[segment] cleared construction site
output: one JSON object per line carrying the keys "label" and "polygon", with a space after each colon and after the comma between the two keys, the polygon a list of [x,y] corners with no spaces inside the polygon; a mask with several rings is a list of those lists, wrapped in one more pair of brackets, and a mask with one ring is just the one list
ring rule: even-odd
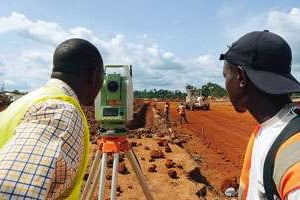
{"label": "cleared construction site", "polygon": [[[242,165],[243,157],[249,135],[249,131],[256,124],[249,114],[240,115],[234,112],[233,108],[229,102],[211,102],[210,111],[187,111],[188,124],[180,125],[178,113],[176,110],[179,102],[170,102],[170,123],[166,125],[163,116],[163,107],[165,102],[161,102],[145,101],[137,99],[134,104],[134,114],[135,118],[130,129],[129,140],[147,180],[147,183],[155,199],[180,199],[184,200],[193,199],[228,199],[235,198],[224,195],[227,188],[231,188],[238,189],[238,179]],[[127,159],[121,156],[118,170],[117,199],[146,199],[140,186],[133,170]],[[91,127],[91,136],[92,150],[90,162],[92,162],[95,156],[95,152],[99,149],[99,143],[100,137],[97,132],[98,125],[94,119],[94,109],[90,107],[85,108]],[[113,158],[109,155],[108,164],[108,172],[106,175],[106,198],[109,199],[109,188],[111,187],[112,169]],[[93,196],[93,200],[98,198],[97,186]],[[84,179],[87,180],[90,172],[88,168]]]}

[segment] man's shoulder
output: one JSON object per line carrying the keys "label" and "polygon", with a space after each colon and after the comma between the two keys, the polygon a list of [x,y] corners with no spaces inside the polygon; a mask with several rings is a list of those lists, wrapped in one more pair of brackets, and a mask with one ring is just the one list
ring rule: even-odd
{"label": "man's shoulder", "polygon": [[25,115],[26,118],[26,116],[43,114],[48,113],[55,113],[53,112],[64,114],[79,114],[80,112],[76,107],[76,106],[69,102],[64,101],[59,99],[48,99],[48,100],[37,103],[31,106],[27,111]]}

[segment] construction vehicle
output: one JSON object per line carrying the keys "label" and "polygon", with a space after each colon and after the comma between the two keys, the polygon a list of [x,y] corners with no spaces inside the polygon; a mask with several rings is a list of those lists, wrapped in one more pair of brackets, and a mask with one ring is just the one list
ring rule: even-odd
{"label": "construction vehicle", "polygon": [[1,109],[6,107],[12,102],[11,97],[7,95],[3,92],[0,92],[0,107]]}
{"label": "construction vehicle", "polygon": [[193,87],[189,88],[186,88],[186,90],[187,94],[185,103],[186,109],[193,110],[210,110],[210,104],[208,100],[208,99],[201,95],[201,90],[197,88]]}

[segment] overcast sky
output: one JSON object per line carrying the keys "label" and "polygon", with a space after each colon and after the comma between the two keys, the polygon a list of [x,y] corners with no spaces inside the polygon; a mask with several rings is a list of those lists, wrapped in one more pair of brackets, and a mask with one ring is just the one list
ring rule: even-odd
{"label": "overcast sky", "polygon": [[23,91],[29,91],[37,88],[48,82],[52,64],[52,55],[55,48],[58,44],[68,38],[77,37],[88,39],[98,47],[103,57],[105,64],[133,64],[134,89],[154,88],[173,89],[183,90],[186,84],[192,84],[198,86],[210,82],[224,85],[222,74],[222,62],[218,61],[219,54],[226,51],[227,46],[244,34],[250,31],[267,29],[284,37],[292,47],[293,55],[293,72],[297,79],[300,80],[300,0],[278,0],[274,1],[248,0],[186,0],[182,1],[166,0],[77,0],[53,0],[49,1],[31,0],[1,0],[0,12],[0,86],[4,83],[6,90],[17,89]]}

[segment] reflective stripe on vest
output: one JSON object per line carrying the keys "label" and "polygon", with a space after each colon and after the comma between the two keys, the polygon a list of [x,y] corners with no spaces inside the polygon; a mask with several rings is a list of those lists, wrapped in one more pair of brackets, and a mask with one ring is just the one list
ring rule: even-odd
{"label": "reflective stripe on vest", "polygon": [[89,139],[89,130],[87,121],[85,116],[78,102],[72,97],[68,96],[58,89],[53,87],[46,86],[28,94],[14,102],[5,110],[0,114],[0,149],[13,137],[14,131],[19,124],[29,108],[35,104],[52,99],[57,99],[62,100],[71,104],[75,106],[81,113],[84,125],[84,148],[83,153],[82,162],[79,166],[78,171],[76,175],[72,189],[70,191],[66,191],[69,195],[67,199],[73,200],[75,199],[79,199],[81,187],[82,182],[84,173],[88,163],[89,147],[90,146]]}
{"label": "reflective stripe on vest", "polygon": [[[295,189],[300,188],[300,148],[299,150],[300,142],[300,133],[297,134],[290,138],[284,143],[280,147],[277,152],[274,164],[274,172],[273,177],[281,199],[285,199],[287,196],[287,194]],[[240,200],[245,200],[247,196],[248,189],[249,183],[249,175],[251,164],[251,158],[253,145],[255,138],[255,134],[257,133],[259,126],[253,132],[249,140],[246,152],[242,171],[240,181],[239,195],[238,198]]]}
{"label": "reflective stripe on vest", "polygon": [[286,195],[291,191],[296,188],[299,188],[300,184],[300,133],[297,133],[297,134],[288,139],[279,149],[276,155],[276,158],[274,164],[274,171],[273,178],[276,185],[279,189],[279,193],[282,199],[285,199]]}
{"label": "reflective stripe on vest", "polygon": [[245,192],[244,182],[243,184],[240,180],[240,183],[238,193],[238,200],[240,200],[245,199],[244,195],[245,195],[244,191]]}

